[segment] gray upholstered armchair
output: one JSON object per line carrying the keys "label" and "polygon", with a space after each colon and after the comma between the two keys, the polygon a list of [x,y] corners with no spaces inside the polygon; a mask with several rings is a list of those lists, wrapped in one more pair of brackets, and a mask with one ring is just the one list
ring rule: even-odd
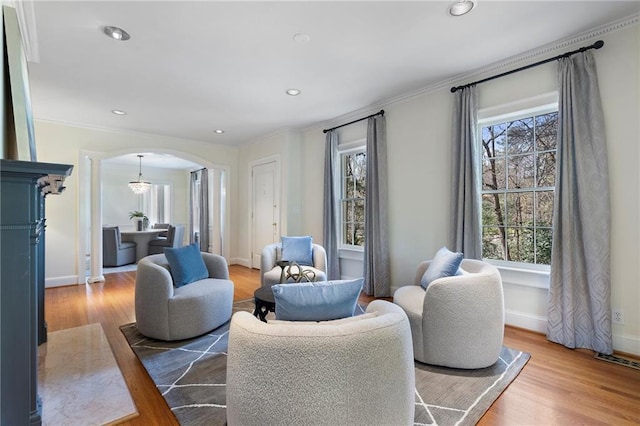
{"label": "gray upholstered armchair", "polygon": [[[264,247],[261,254],[261,267],[260,271],[261,279],[261,286],[270,286],[274,284],[280,283],[282,268],[276,263],[281,260],[282,254],[281,244],[275,243]],[[314,271],[315,277],[314,281],[327,281],[326,262],[326,252],[324,248],[317,244],[312,244],[312,250],[313,266],[301,266],[306,270]],[[294,282],[291,278],[288,282]]]}
{"label": "gray upholstered armchair", "polygon": [[103,229],[103,266],[108,267],[116,267],[137,262],[136,261],[136,248],[137,244],[134,242],[122,242],[120,231],[118,226],[105,226]]}
{"label": "gray upholstered armchair", "polygon": [[135,292],[135,310],[137,327],[140,333],[151,338],[169,341],[190,338],[203,334],[220,326],[230,319],[232,311],[234,287],[233,282],[229,280],[228,266],[224,257],[209,253],[201,253],[210,277],[176,288],[174,285],[168,262],[164,254],[147,256],[139,261],[136,277]]}
{"label": "gray upholstered armchair", "polygon": [[472,369],[488,367],[497,361],[502,348],[504,329],[504,303],[501,277],[497,268],[483,261],[464,259],[459,267],[465,272],[459,275],[436,279],[425,289],[420,285],[420,281],[431,261],[419,263],[416,275],[415,284],[401,287],[394,292],[393,301],[406,311],[411,327],[415,360],[425,363],[456,368]]}
{"label": "gray upholstered armchair", "polygon": [[166,231],[167,237],[159,237],[150,241],[148,244],[148,254],[160,254],[164,253],[164,248],[169,247],[174,248],[183,246],[182,245],[184,233],[184,226],[180,225],[169,225],[167,232]]}
{"label": "gray upholstered armchair", "polygon": [[[153,229],[164,229],[168,230],[171,225],[170,223],[156,223],[153,225]],[[166,231],[158,234],[159,237],[167,237],[167,231]]]}

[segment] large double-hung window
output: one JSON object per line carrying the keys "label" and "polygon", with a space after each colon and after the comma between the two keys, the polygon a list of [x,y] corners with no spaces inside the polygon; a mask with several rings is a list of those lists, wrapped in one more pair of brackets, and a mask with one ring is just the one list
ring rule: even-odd
{"label": "large double-hung window", "polygon": [[365,232],[364,225],[365,209],[366,171],[366,155],[365,146],[352,149],[339,151],[340,165],[340,179],[341,183],[340,204],[340,246],[347,248],[363,248],[365,243]]}
{"label": "large double-hung window", "polygon": [[482,147],[482,244],[483,258],[505,261],[546,265],[550,264],[551,254],[553,207],[556,167],[557,107],[546,108],[501,118],[497,117],[482,120],[479,125]]}

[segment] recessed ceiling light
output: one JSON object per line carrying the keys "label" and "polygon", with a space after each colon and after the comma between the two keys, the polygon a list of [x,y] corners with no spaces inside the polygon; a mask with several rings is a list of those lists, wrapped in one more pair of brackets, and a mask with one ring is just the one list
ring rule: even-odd
{"label": "recessed ceiling light", "polygon": [[310,37],[308,34],[302,33],[297,33],[293,35],[293,40],[298,43],[300,44],[304,44],[310,41]]}
{"label": "recessed ceiling light", "polygon": [[115,109],[111,111],[113,114],[120,115],[124,115],[128,114],[126,112],[122,110]]}
{"label": "recessed ceiling light", "polygon": [[460,0],[450,5],[449,9],[449,14],[453,16],[461,16],[471,11],[476,5],[476,0]]}
{"label": "recessed ceiling light", "polygon": [[213,131],[217,134],[223,134],[224,132],[225,131],[221,129],[217,129]]}
{"label": "recessed ceiling light", "polygon": [[285,93],[291,96],[297,96],[302,92],[298,89],[295,89],[291,88],[293,89],[287,89]]}
{"label": "recessed ceiling light", "polygon": [[112,26],[105,26],[103,30],[104,33],[108,36],[116,40],[123,41],[129,40],[130,39],[130,35],[124,30],[118,27]]}

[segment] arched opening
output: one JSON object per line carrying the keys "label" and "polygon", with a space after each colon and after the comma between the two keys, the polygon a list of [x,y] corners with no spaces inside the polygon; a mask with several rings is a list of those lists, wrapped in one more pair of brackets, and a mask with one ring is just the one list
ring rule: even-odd
{"label": "arched opening", "polygon": [[[137,154],[145,155],[150,160],[142,163],[142,171],[146,179],[159,187],[168,185],[173,195],[173,201],[161,217],[182,224],[189,230],[189,176],[192,171],[204,168],[208,170],[211,225],[208,230],[210,237],[209,251],[229,257],[229,204],[227,197],[229,190],[229,167],[225,165],[215,164],[187,153],[164,149],[131,148],[108,152],[97,152],[81,151],[79,161],[79,225],[78,283],[104,281],[102,265],[102,224],[115,224],[133,228],[133,222],[129,221],[128,214],[130,210],[151,210],[155,202],[156,219],[161,218],[157,213],[158,199],[150,195],[142,196],[133,194],[127,185],[128,181],[136,180],[138,172]],[[131,165],[131,159],[136,159],[135,167]],[[186,243],[190,241],[187,231]],[[182,179],[171,178],[182,175]]]}

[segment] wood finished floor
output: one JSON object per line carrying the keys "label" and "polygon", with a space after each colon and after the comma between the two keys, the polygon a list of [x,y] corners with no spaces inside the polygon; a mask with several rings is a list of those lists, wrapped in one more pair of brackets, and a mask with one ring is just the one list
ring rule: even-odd
{"label": "wood finished floor", "polygon": [[[587,350],[570,350],[547,341],[543,335],[507,326],[505,333],[505,345],[531,353],[532,357],[521,373],[492,406],[478,424],[483,425],[640,425],[640,371],[594,359],[594,353]],[[139,416],[121,424],[128,425],[177,425],[176,420],[144,369],[131,350],[119,329],[120,325],[135,321],[133,301],[135,272],[108,274],[104,283],[46,289],[45,315],[49,332],[94,323],[101,323],[139,412]],[[235,300],[249,299],[259,284],[259,271],[239,266],[230,266],[230,274],[235,286]]]}

